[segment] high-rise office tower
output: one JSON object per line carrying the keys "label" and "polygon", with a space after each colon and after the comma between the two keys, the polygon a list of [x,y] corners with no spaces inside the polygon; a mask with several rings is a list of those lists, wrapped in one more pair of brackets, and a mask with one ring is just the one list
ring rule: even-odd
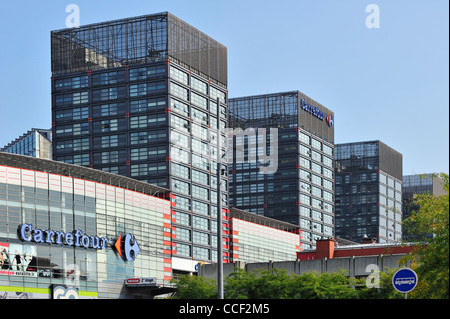
{"label": "high-rise office tower", "polygon": [[[302,232],[302,249],[314,248],[316,239],[324,237],[333,237],[334,190],[333,161],[334,135],[334,113],[322,105],[298,91],[287,92],[229,99],[229,122],[235,136],[229,145],[229,152],[234,151],[229,157],[230,187],[230,205],[260,215],[299,225]],[[238,129],[244,130],[239,137]],[[242,150],[241,159],[237,152]]]}
{"label": "high-rise office tower", "polygon": [[339,144],[335,144],[335,176],[336,186],[335,190],[336,198],[335,228],[336,236],[341,238],[359,242],[364,238],[371,238],[380,243],[399,242],[402,238],[402,154],[393,149],[380,141],[366,141],[362,142]]}
{"label": "high-rise office tower", "polygon": [[[169,13],[165,12],[55,31],[51,32],[52,60],[52,106],[54,145],[53,158],[58,161],[81,165],[129,177],[170,189],[173,203],[172,232],[175,241],[174,254],[189,268],[198,261],[217,261],[217,176],[218,130],[227,127],[227,48],[195,28]],[[222,194],[224,209],[227,204],[227,176],[222,176]],[[223,171],[227,171],[225,162]]]}
{"label": "high-rise office tower", "polygon": [[[407,175],[403,176],[402,202],[403,208],[403,219],[407,218],[411,216],[412,212],[419,208],[414,201],[414,195],[427,194],[435,196],[444,195],[445,191],[443,186],[443,182],[442,178],[438,175],[432,174],[417,174],[415,175]],[[403,239],[409,241],[421,241],[414,234],[410,233],[407,229],[403,229]],[[429,236],[433,236],[430,233]]]}

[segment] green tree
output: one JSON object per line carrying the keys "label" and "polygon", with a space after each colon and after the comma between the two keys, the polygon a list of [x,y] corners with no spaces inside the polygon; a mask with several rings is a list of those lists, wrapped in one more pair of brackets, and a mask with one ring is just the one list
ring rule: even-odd
{"label": "green tree", "polygon": [[448,174],[439,174],[443,182],[443,186],[445,191],[444,195],[435,196],[428,194],[415,195],[413,199],[413,203],[417,209],[412,212],[411,216],[404,220],[404,227],[410,235],[426,244],[416,249],[409,257],[413,267],[418,275],[419,279],[418,286],[408,296],[414,298],[418,298],[449,299],[449,178]]}
{"label": "green tree", "polygon": [[173,282],[175,285],[176,292],[173,298],[176,299],[217,299],[217,284],[215,280],[197,276],[183,275],[178,278],[173,280]]}
{"label": "green tree", "polygon": [[229,299],[284,299],[289,298],[287,291],[288,283],[290,279],[285,270],[275,269],[273,271],[261,270],[250,272],[246,272],[241,269],[237,269],[226,278],[226,283],[224,288],[225,292],[225,297]]}
{"label": "green tree", "polygon": [[337,273],[326,273],[322,274],[314,273],[307,273],[300,275],[293,274],[289,276],[285,270],[278,269],[268,270],[261,270],[252,272],[248,272],[238,269],[227,278],[225,288],[225,297],[231,299],[343,299],[358,298],[358,293],[354,288],[356,281],[346,277],[343,272]]}

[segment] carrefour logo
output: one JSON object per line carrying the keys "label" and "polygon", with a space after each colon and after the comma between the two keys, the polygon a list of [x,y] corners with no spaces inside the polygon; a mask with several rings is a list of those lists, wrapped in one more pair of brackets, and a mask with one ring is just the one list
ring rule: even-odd
{"label": "carrefour logo", "polygon": [[[85,248],[87,249],[106,250],[110,241],[107,238],[95,236],[90,236],[84,233],[80,230],[65,233],[61,231],[47,230],[36,228],[31,224],[23,224],[18,227],[18,233],[19,237],[22,241],[40,243],[72,246]],[[121,234],[113,246],[124,261],[134,261],[140,252],[140,248],[135,237],[129,234]]]}
{"label": "carrefour logo", "polygon": [[137,241],[135,237],[129,234],[121,234],[114,245],[114,246],[116,250],[119,254],[122,259],[126,261],[134,261],[139,253],[140,252],[140,248]]}
{"label": "carrefour logo", "polygon": [[326,119],[327,122],[330,127],[332,127],[334,124],[334,120],[332,115],[330,114],[329,114]]}

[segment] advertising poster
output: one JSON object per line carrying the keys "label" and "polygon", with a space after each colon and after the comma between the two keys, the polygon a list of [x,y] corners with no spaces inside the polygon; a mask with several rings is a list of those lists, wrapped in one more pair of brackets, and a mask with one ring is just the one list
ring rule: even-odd
{"label": "advertising poster", "polygon": [[37,252],[35,246],[32,246],[17,244],[6,243],[0,242],[0,274],[4,275],[21,276],[26,276],[37,277],[36,258]]}

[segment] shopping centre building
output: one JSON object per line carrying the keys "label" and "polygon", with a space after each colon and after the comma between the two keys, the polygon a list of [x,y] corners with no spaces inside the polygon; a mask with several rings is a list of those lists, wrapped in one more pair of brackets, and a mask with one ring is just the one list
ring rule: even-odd
{"label": "shopping centre building", "polygon": [[171,202],[165,199],[166,189],[117,175],[69,164],[0,152],[0,298],[48,298],[75,294],[80,298],[134,298],[140,295],[147,297],[170,292],[172,275]]}

